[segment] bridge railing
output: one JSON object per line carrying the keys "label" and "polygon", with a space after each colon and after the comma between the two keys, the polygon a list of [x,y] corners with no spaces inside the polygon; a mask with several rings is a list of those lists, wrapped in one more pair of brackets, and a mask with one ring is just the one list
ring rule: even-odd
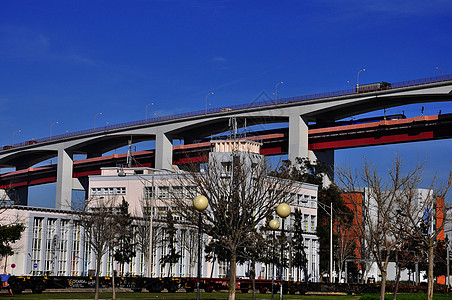
{"label": "bridge railing", "polygon": [[[191,117],[243,110],[254,108],[265,107],[276,105],[300,102],[304,101],[313,100],[325,99],[356,94],[356,89],[344,90],[293,97],[254,102],[229,106],[220,108],[211,108],[207,110],[201,110],[190,112],[164,116],[129,122],[111,125],[89,129],[52,136],[19,143],[12,145],[4,146],[0,151],[1,152],[8,149],[22,147],[37,143],[42,143],[95,133],[106,132],[112,130],[167,121]],[[447,81],[452,81],[452,75],[443,75],[439,76],[426,78],[399,82],[391,83],[388,89],[392,89],[416,86]],[[370,93],[375,91],[359,91],[360,94]]]}

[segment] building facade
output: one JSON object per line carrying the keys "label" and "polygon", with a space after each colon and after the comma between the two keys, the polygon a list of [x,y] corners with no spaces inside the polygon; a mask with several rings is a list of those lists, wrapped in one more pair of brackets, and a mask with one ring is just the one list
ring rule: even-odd
{"label": "building facade", "polygon": [[[171,205],[172,197],[185,198],[189,201],[197,195],[197,187],[184,185],[178,179],[181,173],[144,167],[136,168],[103,168],[101,174],[89,177],[89,199],[95,207],[97,200],[112,199],[118,203],[124,199],[129,203],[129,211],[135,219],[134,226],[144,222],[150,222],[148,242],[152,252],[139,250],[144,248],[136,247],[136,255],[131,262],[122,266],[114,262],[114,270],[123,275],[135,275],[156,277],[177,276],[187,277],[196,276],[197,248],[197,227],[190,224],[177,214],[177,208]],[[20,216],[27,228],[19,242],[15,244],[16,254],[8,259],[6,264],[10,273],[16,275],[39,275],[80,276],[93,275],[95,270],[95,257],[89,246],[84,231],[73,211],[66,211],[25,207],[16,207],[8,210],[6,214]],[[316,234],[317,218],[317,186],[309,184],[297,183],[295,191],[292,195],[292,212],[296,209],[302,212],[304,228],[303,238],[308,262],[305,270],[301,273],[294,267],[285,268],[285,279],[319,281],[319,269],[318,239]],[[233,141],[219,141],[212,144],[215,149],[211,154],[218,163],[218,168],[224,168],[225,174],[230,171],[231,153],[239,152],[246,157],[250,163],[257,159],[263,159],[259,152],[259,144],[254,142],[235,140]],[[175,237],[177,250],[180,255],[177,262],[170,265],[161,263],[161,258],[168,253],[166,217],[168,211],[172,211],[176,227]],[[202,266],[202,277],[228,277],[228,263],[221,261],[203,261]],[[265,279],[271,279],[273,265],[258,263],[256,267],[256,276]],[[106,253],[102,258],[101,275],[112,275],[111,256]],[[237,267],[237,276],[245,278],[249,275],[250,264],[246,263]],[[287,217],[285,228],[289,233],[293,227],[294,215]],[[204,246],[208,241],[209,237],[204,235],[202,238]],[[134,242],[139,243],[137,234]]]}

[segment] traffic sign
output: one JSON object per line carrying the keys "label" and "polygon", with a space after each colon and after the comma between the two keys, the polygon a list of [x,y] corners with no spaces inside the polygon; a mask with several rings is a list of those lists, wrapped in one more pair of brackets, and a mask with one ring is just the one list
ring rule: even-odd
{"label": "traffic sign", "polygon": [[33,268],[37,268],[38,266],[38,264],[36,263],[34,263]]}
{"label": "traffic sign", "polygon": [[15,269],[14,268],[17,266],[15,264],[11,264],[11,268]]}

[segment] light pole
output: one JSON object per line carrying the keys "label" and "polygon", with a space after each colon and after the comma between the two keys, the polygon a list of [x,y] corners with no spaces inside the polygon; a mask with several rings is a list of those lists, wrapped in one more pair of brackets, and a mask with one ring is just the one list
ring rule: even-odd
{"label": "light pole", "polygon": [[353,86],[353,84],[349,81],[347,81],[348,85],[349,83],[352,88],[353,92],[355,91],[355,86]]}
{"label": "light pole", "polygon": [[209,95],[213,95],[215,93],[211,92],[207,94],[205,98],[205,114],[207,114],[207,108],[208,104],[207,103],[207,99]]}
{"label": "light pole", "polygon": [[[273,263],[275,260],[275,230],[277,230],[279,228],[280,224],[278,220],[274,219],[269,222],[269,226],[273,231],[273,252],[272,257]],[[274,299],[274,262],[272,265],[272,281],[271,288],[272,296],[272,300]]]}
{"label": "light pole", "polygon": [[359,76],[362,71],[366,71],[366,69],[362,69],[358,71],[357,76],[357,80],[356,91],[358,94],[359,82]]}
{"label": "light pole", "polygon": [[17,130],[13,132],[12,135],[12,144],[10,145],[14,145],[14,136],[16,133],[20,133],[21,131],[22,130]]}
{"label": "light pole", "polygon": [[147,118],[148,108],[149,106],[153,106],[154,104],[155,103],[151,103],[146,105],[145,119],[145,123],[147,123]]}
{"label": "light pole", "polygon": [[53,125],[60,123],[57,121],[55,122],[53,122],[50,126],[50,140],[52,137],[52,129]]}
{"label": "light pole", "polygon": [[275,100],[276,104],[275,102],[276,105],[278,100],[278,95],[277,91],[278,85],[285,83],[281,81],[282,82],[278,82],[275,86]]}
{"label": "light pole", "polygon": [[96,125],[95,120],[96,122],[96,118],[98,115],[102,115],[102,112],[98,113],[94,116],[94,131],[96,129]]}
{"label": "light pole", "polygon": [[200,284],[201,272],[202,268],[201,263],[202,256],[201,251],[201,237],[202,229],[201,231],[202,221],[202,217],[201,213],[209,206],[208,200],[205,196],[201,195],[199,195],[194,198],[193,203],[194,208],[198,211],[198,264],[197,285],[197,300],[201,299],[200,298]]}
{"label": "light pole", "polygon": [[[145,205],[149,204],[149,220],[150,218],[149,227],[149,244],[148,265],[148,277],[152,277],[152,266],[153,260],[152,262],[153,242],[153,222],[155,195],[155,191],[154,176],[153,174],[151,184],[151,199],[149,199],[149,203],[145,202]],[[149,180],[135,173],[133,173],[144,186],[145,188],[145,201],[148,201],[147,184]],[[118,177],[126,177],[127,175],[121,167],[118,171]],[[145,214],[144,208],[142,212],[143,214],[143,219]]]}
{"label": "light pole", "polygon": [[443,72],[438,68],[440,67],[435,67],[435,69],[436,69],[441,73],[441,77],[443,77]]}
{"label": "light pole", "polygon": [[280,265],[279,269],[280,277],[280,300],[284,299],[283,298],[283,256],[285,232],[284,223],[286,217],[290,215],[291,211],[291,209],[289,205],[285,203],[282,203],[277,206],[276,211],[278,215],[278,216],[282,218],[281,246],[280,253]]}

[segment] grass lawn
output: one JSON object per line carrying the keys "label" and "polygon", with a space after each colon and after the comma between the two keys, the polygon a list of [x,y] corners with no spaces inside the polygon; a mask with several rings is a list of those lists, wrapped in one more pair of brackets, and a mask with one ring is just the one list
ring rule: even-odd
{"label": "grass lawn", "polygon": [[[94,299],[94,293],[83,293],[79,292],[73,293],[68,292],[66,293],[54,293],[32,294],[25,294],[10,296],[6,294],[0,294],[0,300],[4,300],[9,299],[13,300],[26,299]],[[148,292],[140,293],[126,293],[122,292],[117,294],[117,299],[176,299],[196,299],[196,293],[146,293]],[[360,296],[311,296],[289,295],[284,295],[284,299],[296,299],[329,300],[335,299],[348,300],[358,300]],[[201,293],[201,298],[206,300],[211,299],[228,299],[228,293]],[[252,299],[252,293],[246,294],[236,293],[236,300],[245,299]],[[100,299],[111,299],[112,293],[110,292],[102,292],[100,295]],[[255,299],[271,299],[271,294],[257,294]],[[275,300],[279,300],[279,293],[274,298]]]}

